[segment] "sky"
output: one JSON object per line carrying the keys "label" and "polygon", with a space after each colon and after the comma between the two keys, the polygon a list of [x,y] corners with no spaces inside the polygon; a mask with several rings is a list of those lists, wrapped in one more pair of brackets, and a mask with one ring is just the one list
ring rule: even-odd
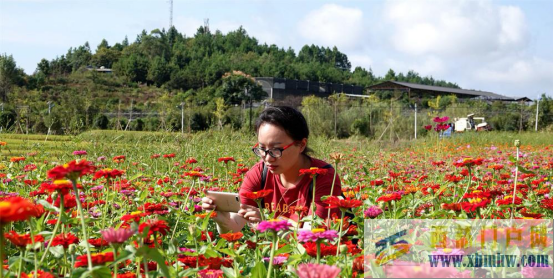
{"label": "sky", "polygon": [[[406,74],[410,69],[424,76],[431,76],[435,79],[457,83],[461,88],[488,91],[507,96],[537,98],[543,93],[553,96],[553,0],[376,0],[372,1],[258,0],[173,0],[173,26],[190,38],[207,18],[211,30],[219,30],[226,33],[237,29],[241,26],[261,43],[273,44],[286,49],[291,46],[297,53],[306,44],[337,48],[348,56],[353,69],[357,66],[372,70],[375,75],[384,76],[389,69]],[[66,53],[70,47],[77,47],[89,41],[92,51],[105,38],[111,46],[127,37],[132,43],[140,32],[169,27],[169,0],[0,0],[0,53],[13,56],[18,66],[31,75],[36,69],[37,63],[43,58],[51,60]]]}

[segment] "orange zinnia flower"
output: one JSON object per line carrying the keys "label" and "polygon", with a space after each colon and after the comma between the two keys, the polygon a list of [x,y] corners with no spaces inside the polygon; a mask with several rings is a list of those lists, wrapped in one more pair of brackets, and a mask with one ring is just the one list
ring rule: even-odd
{"label": "orange zinnia flower", "polygon": [[25,157],[11,157],[10,160],[10,162],[16,162],[25,161]]}
{"label": "orange zinnia flower", "polygon": [[233,242],[238,240],[243,237],[243,233],[241,232],[235,232],[237,233],[232,233],[220,234],[221,237],[226,240],[230,242]]}
{"label": "orange zinnia flower", "polygon": [[37,210],[35,204],[28,200],[20,197],[12,197],[5,200],[0,201],[0,223],[7,223],[17,221],[21,221],[26,220],[37,215]]}

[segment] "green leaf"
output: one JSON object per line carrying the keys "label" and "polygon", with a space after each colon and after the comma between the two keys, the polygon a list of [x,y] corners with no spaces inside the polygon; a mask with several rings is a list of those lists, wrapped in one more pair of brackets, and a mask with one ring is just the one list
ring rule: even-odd
{"label": "green leaf", "polygon": [[95,266],[97,267],[93,267],[91,271],[85,270],[87,271],[83,273],[82,272],[81,277],[102,278],[111,278],[111,272],[109,268],[105,266]]}
{"label": "green leaf", "polygon": [[169,275],[169,270],[166,264],[165,265],[165,260],[163,256],[161,254],[158,249],[148,249],[146,253],[148,258],[150,258],[157,262],[159,268],[163,276],[167,278],[172,276]]}
{"label": "green leaf", "polygon": [[517,159],[515,157],[511,156],[510,155],[508,159],[510,159],[508,160],[514,163],[517,163]]}
{"label": "green leaf", "polygon": [[284,253],[288,253],[292,252],[292,247],[288,244],[284,246],[279,249],[275,252],[275,255],[278,255]]}
{"label": "green leaf", "polygon": [[236,276],[233,268],[229,268],[222,266],[220,268],[223,272],[226,278],[237,278],[237,276]]}
{"label": "green leaf", "polygon": [[520,166],[517,166],[518,171],[519,171],[526,174],[534,174],[533,172],[526,169]]}
{"label": "green leaf", "polygon": [[264,263],[265,262],[258,262],[254,267],[251,272],[251,273],[250,277],[255,278],[266,278],[267,276],[267,269]]}

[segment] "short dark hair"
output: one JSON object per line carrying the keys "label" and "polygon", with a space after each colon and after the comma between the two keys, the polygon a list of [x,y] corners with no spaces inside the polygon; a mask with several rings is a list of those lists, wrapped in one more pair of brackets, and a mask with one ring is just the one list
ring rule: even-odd
{"label": "short dark hair", "polygon": [[[280,127],[286,132],[289,137],[296,141],[300,141],[305,138],[309,138],[309,129],[306,120],[301,112],[292,107],[286,106],[272,106],[264,109],[257,119],[255,125],[255,131],[257,135],[261,125],[267,123]],[[306,147],[303,152],[305,154],[311,151],[306,145]]]}

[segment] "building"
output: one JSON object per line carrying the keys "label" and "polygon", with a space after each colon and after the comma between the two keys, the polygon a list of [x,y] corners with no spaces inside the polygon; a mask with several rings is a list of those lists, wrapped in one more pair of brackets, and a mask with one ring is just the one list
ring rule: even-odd
{"label": "building", "polygon": [[511,102],[520,100],[494,93],[485,91],[471,90],[452,88],[447,87],[424,85],[405,82],[391,81],[388,81],[377,84],[368,87],[369,92],[384,91],[399,91],[404,92],[411,98],[420,98],[426,96],[430,96],[435,97],[441,95],[449,95],[453,94],[462,99],[480,99],[490,101],[507,101]]}
{"label": "building", "polygon": [[349,94],[362,95],[364,87],[359,86],[344,84],[328,83],[313,81],[294,80],[282,78],[266,77],[254,77],[255,80],[267,94],[269,99],[276,100],[284,100],[285,98],[290,96],[295,97],[301,97],[313,95],[320,97],[325,98],[335,93],[345,93]]}

